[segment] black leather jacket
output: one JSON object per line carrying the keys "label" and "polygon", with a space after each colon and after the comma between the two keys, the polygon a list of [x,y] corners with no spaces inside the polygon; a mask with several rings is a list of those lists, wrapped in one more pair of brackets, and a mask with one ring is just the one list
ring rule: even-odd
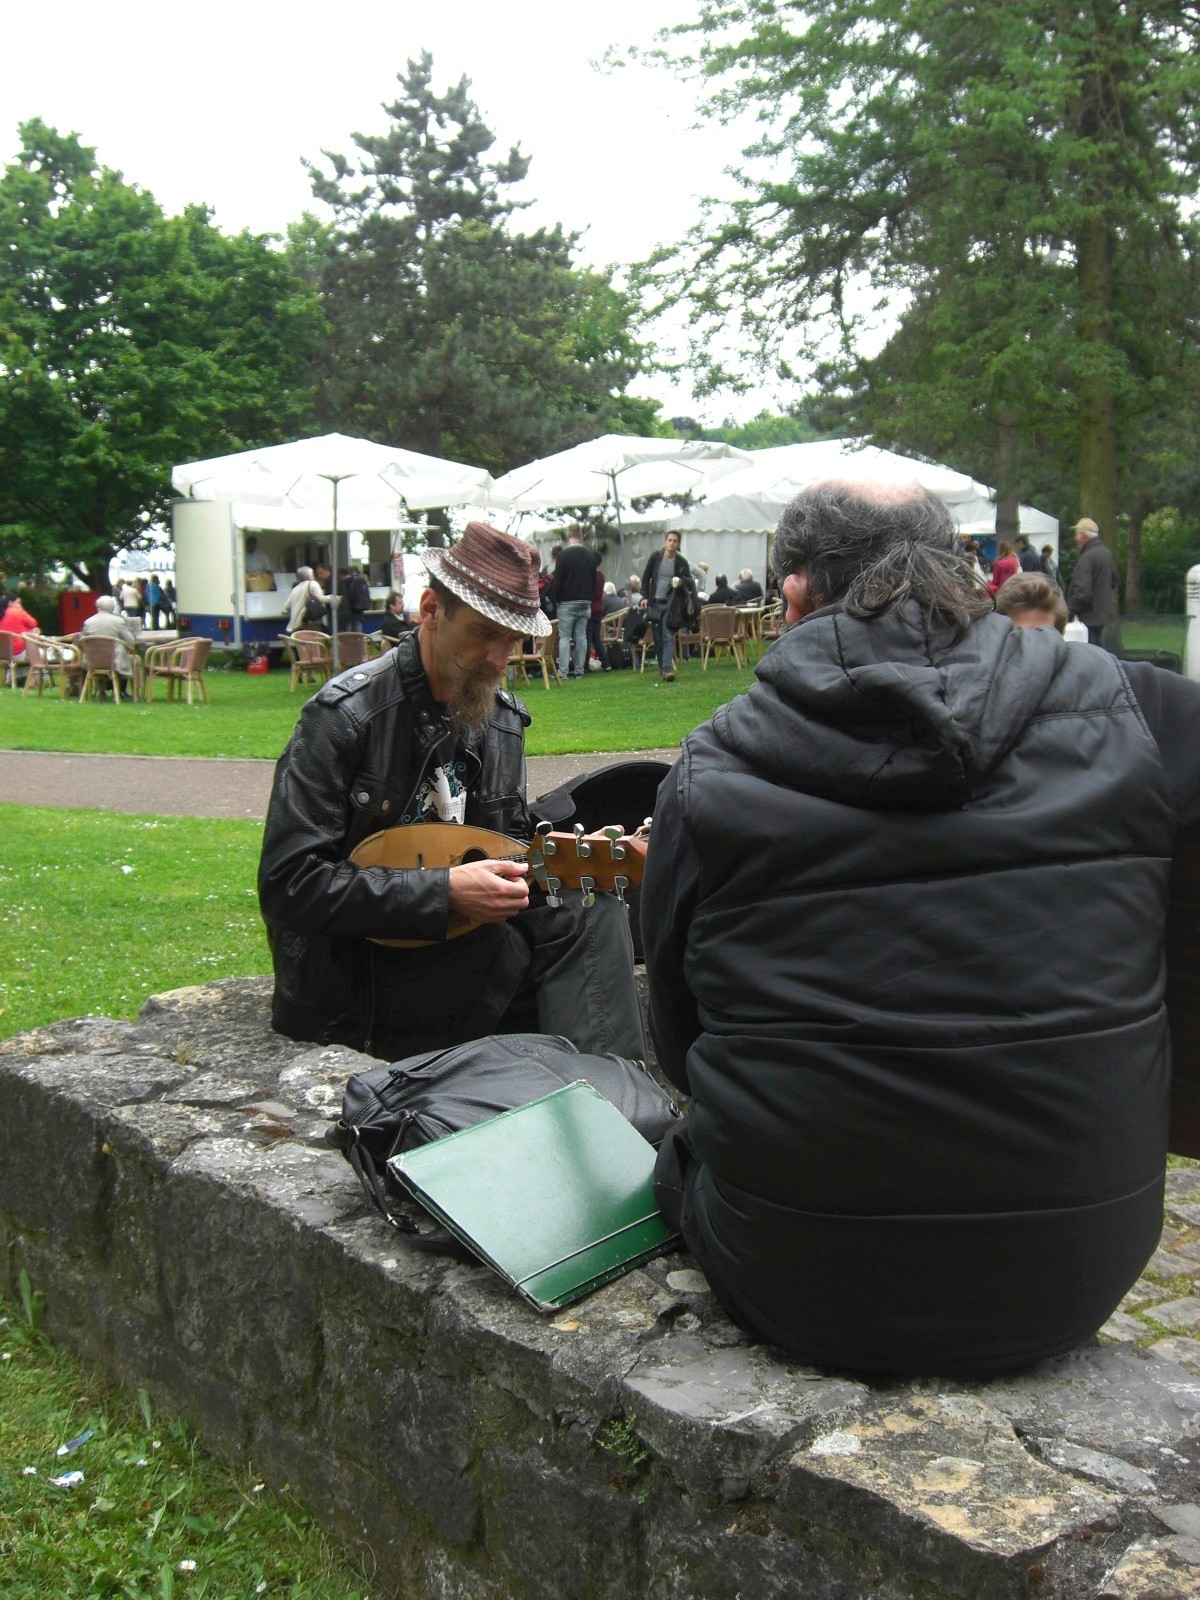
{"label": "black leather jacket", "polygon": [[[313,695],[277,765],[265,829],[258,879],[259,900],[271,943],[275,969],[274,1026],[291,1037],[365,1045],[372,1033],[371,965],[364,942],[370,936],[443,939],[448,913],[448,870],[361,869],[348,863],[350,852],[371,833],[409,821],[409,808],[447,728],[421,666],[416,631],[380,659],[344,672]],[[498,690],[490,724],[478,746],[468,749],[466,822],[527,840],[533,835],[525,797],[524,730],[531,719],[523,704],[507,689]]]}

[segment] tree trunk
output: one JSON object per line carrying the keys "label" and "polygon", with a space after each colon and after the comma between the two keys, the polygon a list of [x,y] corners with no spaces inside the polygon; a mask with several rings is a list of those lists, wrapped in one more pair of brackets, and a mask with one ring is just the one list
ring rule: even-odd
{"label": "tree trunk", "polygon": [[1015,423],[1007,419],[997,421],[994,461],[994,479],[996,490],[996,507],[995,530],[997,540],[1013,544],[1019,532],[1019,485],[1017,475],[1018,432]]}
{"label": "tree trunk", "polygon": [[1117,558],[1117,414],[1113,374],[1114,236],[1109,220],[1099,215],[1087,221],[1077,242],[1077,270],[1079,289],[1080,407],[1079,513],[1097,521],[1102,539]]}
{"label": "tree trunk", "polygon": [[88,589],[104,594],[112,594],[112,587],[109,576],[109,559],[102,562],[90,563],[83,565],[72,565],[69,570],[84,583]]}

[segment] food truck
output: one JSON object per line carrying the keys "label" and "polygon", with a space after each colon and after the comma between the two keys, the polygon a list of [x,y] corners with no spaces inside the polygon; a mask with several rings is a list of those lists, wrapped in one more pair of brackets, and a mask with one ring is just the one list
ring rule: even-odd
{"label": "food truck", "polygon": [[[288,620],[288,598],[300,566],[334,566],[333,535],[321,514],[217,501],[178,499],[172,509],[178,625],[181,634],[210,637],[216,642],[257,654],[276,646]],[[388,592],[403,589],[411,607],[420,591],[424,570],[416,556],[404,556],[404,545],[421,539],[421,527],[406,520],[381,527],[337,532],[337,566],[346,566],[348,539],[365,542],[367,559],[358,561],[369,583],[372,605],[365,624],[367,631],[377,630]],[[246,571],[246,546],[249,538],[256,540],[256,551],[269,562],[270,571]]]}

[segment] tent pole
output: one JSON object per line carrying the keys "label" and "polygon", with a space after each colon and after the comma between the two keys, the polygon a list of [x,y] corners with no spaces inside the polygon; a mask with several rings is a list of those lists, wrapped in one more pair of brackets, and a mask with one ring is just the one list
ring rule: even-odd
{"label": "tent pole", "polygon": [[614,471],[610,474],[616,515],[620,556],[621,575],[623,582],[627,581],[627,575],[625,570],[627,562],[621,514],[621,504],[616,482],[616,472]]}
{"label": "tent pole", "polygon": [[340,670],[340,658],[337,619],[338,601],[338,583],[337,548],[338,524],[338,486],[343,476],[349,475],[321,474],[331,482],[333,489],[333,500],[331,542],[331,588],[330,592],[331,604],[330,627],[332,654],[332,673],[335,677]]}

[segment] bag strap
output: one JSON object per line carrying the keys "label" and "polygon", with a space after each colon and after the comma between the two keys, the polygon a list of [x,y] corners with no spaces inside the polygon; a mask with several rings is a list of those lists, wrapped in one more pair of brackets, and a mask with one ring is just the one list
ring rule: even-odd
{"label": "bag strap", "polygon": [[383,1218],[387,1222],[399,1231],[406,1233],[417,1233],[417,1226],[412,1219],[394,1208],[383,1186],[373,1159],[368,1150],[361,1144],[361,1131],[356,1127],[346,1129],[350,1136],[345,1152],[347,1158],[359,1181],[368,1200]]}

